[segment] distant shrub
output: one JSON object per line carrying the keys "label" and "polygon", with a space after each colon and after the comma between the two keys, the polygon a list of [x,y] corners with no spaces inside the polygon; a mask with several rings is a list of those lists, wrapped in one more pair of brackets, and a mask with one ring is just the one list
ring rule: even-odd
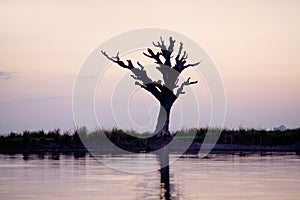
{"label": "distant shrub", "polygon": [[[149,132],[140,134],[132,130],[126,131],[114,128],[110,130],[100,129],[95,130],[89,133],[87,129],[84,127],[74,130],[76,131],[66,131],[62,133],[60,129],[55,129],[46,133],[44,130],[34,131],[24,131],[21,133],[12,132],[6,135],[0,136],[0,150],[3,150],[11,148],[18,148],[22,149],[27,148],[66,148],[64,147],[73,148],[84,148],[82,141],[83,140],[93,145],[98,146],[105,143],[104,137],[116,144],[123,144],[136,146],[138,147],[147,145],[143,138],[151,138],[152,142],[161,142]],[[224,130],[214,129],[202,128],[200,129],[182,129],[172,133],[179,139],[187,139],[194,138],[194,142],[202,142],[207,134],[212,134],[221,132],[218,142],[220,144],[235,144],[250,145],[273,146],[281,146],[294,144],[300,141],[300,129],[288,129],[284,131],[278,130],[271,130],[241,129],[237,130],[223,129]]]}

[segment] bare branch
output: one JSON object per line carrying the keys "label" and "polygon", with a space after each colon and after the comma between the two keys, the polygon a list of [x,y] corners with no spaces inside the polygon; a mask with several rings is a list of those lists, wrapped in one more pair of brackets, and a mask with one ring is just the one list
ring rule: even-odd
{"label": "bare branch", "polygon": [[174,43],[175,45],[176,40],[173,40],[172,37],[169,37],[169,40],[170,44],[168,48],[169,53],[170,52],[173,52],[174,48]]}
{"label": "bare branch", "polygon": [[157,44],[153,42],[151,43],[156,47],[158,47],[164,50],[166,50],[166,47],[162,38],[161,36],[160,39],[161,42],[157,42]]}
{"label": "bare branch", "polygon": [[174,69],[180,73],[185,69],[189,67],[193,67],[199,65],[202,61],[202,60],[198,62],[189,64],[186,64],[187,61],[186,60],[188,56],[188,53],[187,55],[185,51],[181,59],[175,59],[176,61],[176,63],[174,67],[172,68]]}
{"label": "bare branch", "polygon": [[130,70],[134,68],[133,64],[132,64],[131,60],[127,60],[127,64],[128,62],[127,66],[123,61],[120,60],[119,53],[116,53],[118,54],[114,57],[110,57],[105,51],[101,51],[102,54],[107,58],[113,62],[117,63],[120,66],[124,68],[130,69]]}
{"label": "bare branch", "polygon": [[119,51],[116,56],[117,57],[109,57],[107,53],[106,52],[101,50],[101,53],[108,59],[114,62],[119,60]]}
{"label": "bare branch", "polygon": [[181,42],[180,44],[178,53],[175,59],[176,63],[174,67],[172,68],[174,69],[180,73],[185,69],[189,67],[193,67],[199,65],[202,61],[190,64],[186,64],[188,56],[187,52],[185,51],[184,50],[182,57],[181,55],[183,48],[183,43]]}
{"label": "bare branch", "polygon": [[184,43],[180,42],[180,45],[178,53],[176,57],[176,59],[179,59],[180,56],[183,48],[183,44]]}
{"label": "bare branch", "polygon": [[199,65],[202,61],[201,59],[199,62],[191,64],[185,65],[185,68],[189,67],[193,67]]}
{"label": "bare branch", "polygon": [[188,58],[188,55],[185,50],[181,59],[182,61]]}
{"label": "bare branch", "polygon": [[[127,65],[122,61],[120,60],[119,53],[114,57],[110,57],[105,51],[101,51],[102,54],[107,58],[112,61],[116,63],[120,66],[124,68],[130,69],[132,73],[131,77],[136,80],[135,85],[137,85],[141,87],[152,94],[157,100],[162,101],[163,94],[165,90],[163,85],[162,87],[161,82],[162,81],[155,82],[153,81],[149,78],[143,65],[138,62],[137,63],[139,67],[139,68],[134,67],[132,62],[131,60],[127,60],[128,65]],[[147,52],[151,53],[149,54],[154,54],[151,50]]]}
{"label": "bare branch", "polygon": [[140,66],[141,70],[145,71],[144,70],[144,66],[138,62],[136,63]]}
{"label": "bare branch", "polygon": [[[171,97],[175,99],[181,94],[185,93],[183,90],[185,86],[195,84],[199,81],[191,81],[189,78],[180,85],[178,82],[178,77],[181,72],[185,69],[189,67],[193,67],[198,65],[202,62],[191,63],[187,63],[188,56],[187,52],[183,50],[183,44],[181,41],[179,47],[178,52],[175,58],[175,63],[173,67],[171,61],[176,40],[169,36],[169,44],[165,43],[161,36],[158,42],[153,42],[153,46],[160,48],[160,51],[156,52],[149,48],[143,54],[148,57],[154,59],[154,62],[160,66],[156,68],[163,74],[163,80],[154,81],[150,79],[146,72],[145,68],[141,63],[137,62],[137,66],[134,66],[132,60],[121,60],[118,53],[114,56],[110,56],[104,51],[100,51],[106,58],[124,68],[130,69],[133,74],[130,76],[135,80],[135,85],[137,85],[149,92],[160,102],[167,101],[167,99]],[[175,96],[175,89],[177,89]],[[165,59],[160,59],[163,57]]]}
{"label": "bare branch", "polygon": [[162,62],[159,57],[160,57],[161,53],[159,52],[156,53],[156,54],[149,48],[147,49],[150,55],[149,55],[145,53],[143,53],[144,55],[150,58],[153,58],[156,62],[154,63],[161,64],[162,64]]}
{"label": "bare branch", "polygon": [[184,81],[178,89],[176,93],[177,98],[180,94],[185,94],[185,92],[183,90],[184,86],[186,86],[198,83],[198,81],[190,81],[191,77],[190,77],[185,81]]}
{"label": "bare branch", "polygon": [[144,53],[144,55],[145,55],[151,58],[154,58],[158,64],[162,64],[161,60],[158,59],[161,54],[164,57],[165,61],[163,64],[169,67],[173,67],[171,65],[171,60],[172,56],[171,55],[174,49],[175,40],[171,37],[169,37],[169,43],[168,49],[166,46],[161,36],[160,38],[160,42],[154,43],[156,42],[152,42],[154,46],[160,48],[161,50],[161,52],[160,52],[155,55],[155,54],[150,52],[148,48],[148,53],[149,51],[150,55]]}
{"label": "bare branch", "polygon": [[127,60],[127,65],[122,61],[120,60],[119,53],[114,57],[110,57],[105,51],[101,51],[102,54],[107,58],[112,61],[116,63],[120,66],[124,68],[130,69],[132,72],[134,74],[130,76],[136,80],[140,80],[142,83],[146,83],[153,82],[148,76],[145,70],[143,65],[141,65],[138,61],[137,64],[138,64],[140,68],[135,68],[131,60]]}

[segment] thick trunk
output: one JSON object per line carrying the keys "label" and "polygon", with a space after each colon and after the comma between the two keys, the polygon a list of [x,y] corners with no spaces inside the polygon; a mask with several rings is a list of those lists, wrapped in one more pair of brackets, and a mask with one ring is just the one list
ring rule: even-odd
{"label": "thick trunk", "polygon": [[163,136],[167,137],[171,136],[170,132],[169,131],[169,125],[171,108],[176,100],[177,98],[174,94],[170,89],[165,87],[161,87],[160,89],[161,91],[157,98],[160,103],[160,108],[158,116],[156,128],[154,133],[158,136]]}
{"label": "thick trunk", "polygon": [[160,110],[158,115],[156,128],[155,130],[155,134],[158,136],[171,136],[170,131],[169,133],[169,128],[170,116],[171,108],[175,100],[176,99],[171,99],[160,103]]}
{"label": "thick trunk", "polygon": [[165,107],[164,105],[160,105],[160,110],[158,116],[157,123],[155,131],[155,135],[156,134],[159,136],[168,136],[170,135],[169,130],[169,125],[170,111],[171,107]]}

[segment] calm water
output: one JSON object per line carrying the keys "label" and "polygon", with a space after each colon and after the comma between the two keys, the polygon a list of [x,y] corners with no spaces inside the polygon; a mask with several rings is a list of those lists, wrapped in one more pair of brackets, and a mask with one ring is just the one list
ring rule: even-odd
{"label": "calm water", "polygon": [[[131,174],[117,171],[101,164],[93,158],[89,156],[77,159],[69,155],[51,156],[47,156],[43,159],[33,156],[26,160],[24,160],[22,155],[16,155],[12,156],[4,155],[0,155],[0,200],[23,200],[27,199],[36,200],[60,199],[69,200],[118,199],[161,199],[164,193],[160,181],[160,172],[156,171],[144,174]],[[254,155],[249,156],[229,155],[210,155],[208,159],[200,159],[196,157],[185,157],[181,158],[170,166],[170,187],[171,199],[200,199],[211,200],[228,199],[232,200],[239,199],[260,199],[264,200],[273,199],[284,200],[293,199],[300,199],[300,157],[292,154],[284,155],[270,155],[266,156]],[[139,167],[139,165],[132,165],[132,159],[138,160],[142,163],[145,159],[153,165],[159,165],[158,160],[154,155],[140,155],[134,158],[136,156],[117,156],[113,159],[122,159],[127,161],[129,167]]]}

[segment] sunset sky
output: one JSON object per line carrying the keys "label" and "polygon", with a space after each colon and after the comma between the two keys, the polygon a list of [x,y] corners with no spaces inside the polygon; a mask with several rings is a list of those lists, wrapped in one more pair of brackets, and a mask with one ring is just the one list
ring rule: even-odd
{"label": "sunset sky", "polygon": [[[203,48],[214,62],[222,78],[226,92],[227,108],[225,127],[232,128],[244,127],[263,128],[272,128],[282,124],[290,128],[300,127],[300,14],[300,1],[266,1],[262,0],[252,1],[179,1],[66,1],[11,1],[5,0],[0,2],[0,118],[0,134],[15,131],[59,128],[66,130],[74,128],[72,112],[72,99],[73,85],[80,67],[91,51],[103,42],[118,34],[135,29],[150,27],[168,29],[181,33],[191,38]],[[106,127],[113,125],[109,123],[100,125]]]}

